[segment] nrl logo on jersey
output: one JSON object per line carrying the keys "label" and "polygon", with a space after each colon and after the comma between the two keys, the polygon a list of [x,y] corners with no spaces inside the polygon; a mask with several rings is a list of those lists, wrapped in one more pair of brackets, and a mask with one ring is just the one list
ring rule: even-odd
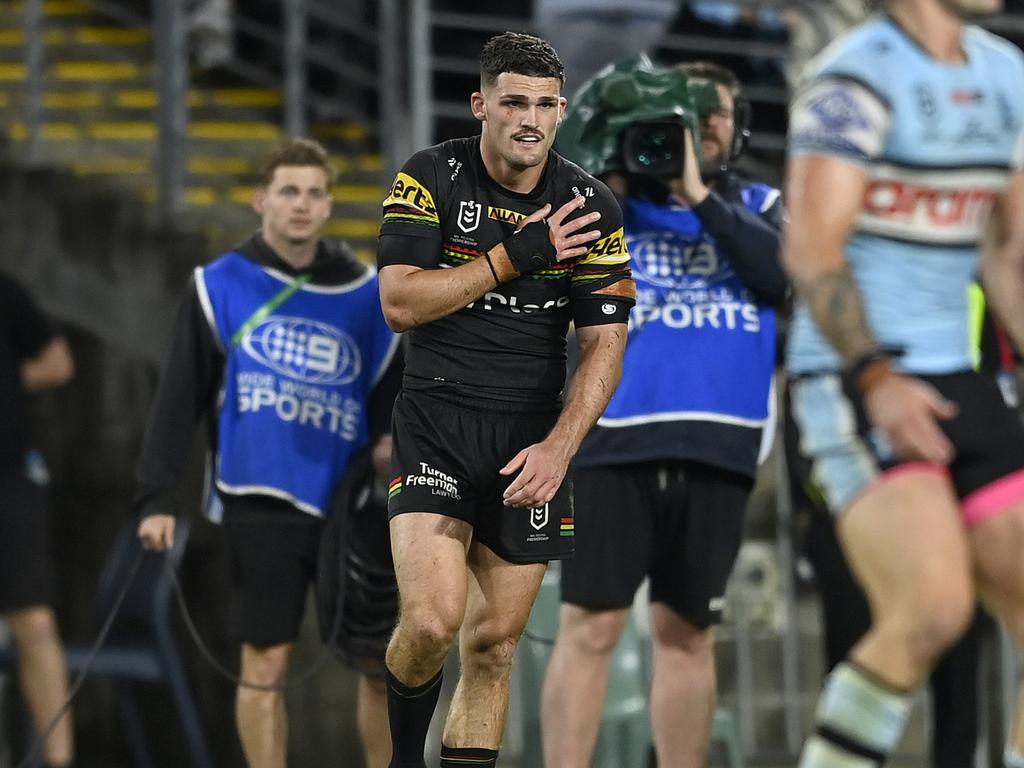
{"label": "nrl logo on jersey", "polygon": [[482,205],[474,201],[461,201],[457,219],[458,226],[463,232],[468,233],[475,231],[478,227],[480,222],[482,210]]}
{"label": "nrl logo on jersey", "polygon": [[530,523],[533,528],[538,531],[545,527],[549,521],[549,504],[546,504],[542,507],[530,508]]}

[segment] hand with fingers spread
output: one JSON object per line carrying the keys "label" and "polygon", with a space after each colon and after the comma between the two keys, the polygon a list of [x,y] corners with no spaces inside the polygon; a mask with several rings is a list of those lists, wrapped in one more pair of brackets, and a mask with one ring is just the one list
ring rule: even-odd
{"label": "hand with fingers spread", "polygon": [[580,230],[598,221],[602,215],[597,210],[566,222],[568,216],[585,204],[586,198],[578,195],[549,216],[551,205],[547,204],[526,218],[512,236],[502,242],[510,262],[519,275],[554,266],[560,262],[585,255],[590,244],[601,236],[600,230],[595,229],[580,233]]}
{"label": "hand with fingers spread", "polygon": [[565,476],[571,456],[565,447],[553,441],[546,440],[526,447],[522,450],[499,471],[502,476],[510,476],[518,470],[519,473],[506,489],[503,498],[504,504],[511,507],[525,508],[538,507],[550,502],[561,485]]}
{"label": "hand with fingers spread", "polygon": [[898,456],[903,459],[914,459],[945,465],[953,460],[955,453],[953,445],[938,425],[938,420],[953,419],[957,413],[957,405],[946,399],[934,388],[923,381],[893,372],[888,372],[874,383],[864,395],[865,410],[870,422],[883,431]]}
{"label": "hand with fingers spread", "polygon": [[172,515],[166,514],[152,514],[143,518],[138,529],[138,533],[143,549],[153,551],[162,551],[170,549],[173,545],[176,518]]}

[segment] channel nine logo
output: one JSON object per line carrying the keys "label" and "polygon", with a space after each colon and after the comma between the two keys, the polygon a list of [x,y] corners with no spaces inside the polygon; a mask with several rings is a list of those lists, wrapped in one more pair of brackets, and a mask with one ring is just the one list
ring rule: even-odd
{"label": "channel nine logo", "polygon": [[694,242],[667,236],[661,232],[644,234],[629,240],[629,250],[632,258],[631,265],[634,277],[640,282],[646,283],[662,288],[688,288],[713,285],[725,281],[734,275],[731,267],[720,258],[711,242],[704,239]]}
{"label": "channel nine logo", "polygon": [[356,379],[361,371],[361,359],[358,347],[349,335],[328,324],[304,318],[290,317],[272,317],[252,330],[243,340],[243,347],[253,358],[282,375],[309,384],[331,385],[346,384]]}

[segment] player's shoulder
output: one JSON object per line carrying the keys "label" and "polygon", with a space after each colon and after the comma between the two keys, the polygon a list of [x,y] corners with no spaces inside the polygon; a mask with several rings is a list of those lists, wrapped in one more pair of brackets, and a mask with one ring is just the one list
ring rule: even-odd
{"label": "player's shoulder", "polygon": [[587,198],[588,202],[601,209],[612,207],[619,209],[618,199],[606,184],[557,152],[552,152],[551,156],[557,185],[556,195],[567,193],[571,196],[579,194]]}
{"label": "player's shoulder", "polygon": [[446,192],[465,179],[472,179],[475,175],[470,169],[479,153],[476,147],[477,138],[473,137],[448,140],[416,152],[404,164],[396,177],[395,185],[401,186],[400,192],[413,187],[429,191],[432,196],[440,195],[445,198]]}
{"label": "player's shoulder", "polygon": [[886,17],[876,14],[837,38],[809,62],[801,77],[800,89],[805,90],[823,82],[846,82],[864,89],[888,106],[889,98],[887,94],[888,74],[892,68],[892,64],[899,56],[900,46],[897,34]]}
{"label": "player's shoulder", "polygon": [[990,69],[995,75],[1013,75],[1019,80],[1024,79],[1024,55],[1018,47],[1008,40],[990,31],[974,25],[969,25],[965,30],[965,38],[968,47],[978,51],[986,59]]}
{"label": "player's shoulder", "polygon": [[198,268],[204,273],[212,275],[217,274],[233,275],[259,268],[253,260],[242,253],[244,246],[238,246],[220,254]]}
{"label": "player's shoulder", "polygon": [[433,179],[436,174],[435,170],[441,157],[444,153],[442,144],[438,144],[420,150],[411,155],[402,166],[400,173],[411,177],[423,183]]}

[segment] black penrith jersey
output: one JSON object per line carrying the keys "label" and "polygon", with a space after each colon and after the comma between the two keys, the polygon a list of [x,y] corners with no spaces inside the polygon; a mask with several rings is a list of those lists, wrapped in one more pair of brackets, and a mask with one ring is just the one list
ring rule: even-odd
{"label": "black penrith jersey", "polygon": [[[557,403],[564,383],[566,336],[570,320],[580,326],[627,322],[634,294],[620,208],[612,192],[601,182],[552,151],[541,180],[533,191],[521,194],[506,189],[488,176],[480,155],[480,137],[451,140],[415,154],[399,172],[384,203],[379,267],[403,263],[427,269],[455,267],[477,258],[513,234],[520,221],[550,202],[552,213],[580,194],[587,202],[568,218],[599,210],[602,218],[584,231],[597,228],[602,233],[582,258],[567,260],[550,269],[529,273],[492,289],[464,309],[410,330],[406,364],[406,379],[449,383],[465,394],[512,402]],[[401,246],[390,238],[428,238],[437,247],[424,249],[421,240]]]}

